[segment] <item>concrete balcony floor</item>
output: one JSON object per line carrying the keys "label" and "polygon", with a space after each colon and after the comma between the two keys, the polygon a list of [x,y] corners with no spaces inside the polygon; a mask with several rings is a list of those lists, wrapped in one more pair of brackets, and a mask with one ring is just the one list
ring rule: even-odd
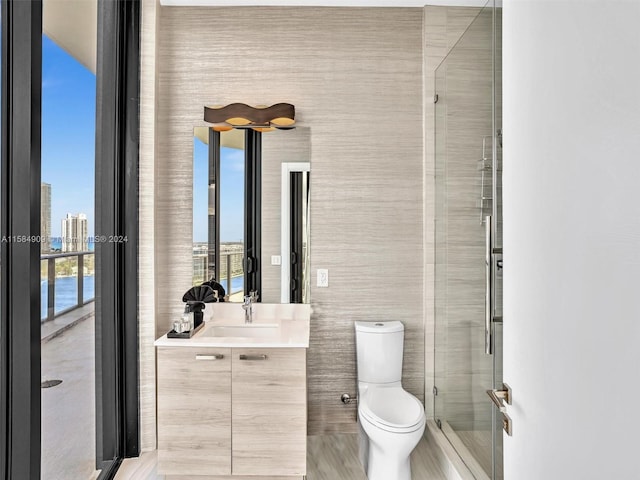
{"label": "concrete balcony floor", "polygon": [[99,473],[95,469],[95,329],[94,303],[89,304],[60,316],[53,321],[43,325],[42,332],[42,381],[51,380],[63,380],[59,385],[41,389],[42,397],[42,463],[41,478],[48,480],[88,480],[97,478]]}

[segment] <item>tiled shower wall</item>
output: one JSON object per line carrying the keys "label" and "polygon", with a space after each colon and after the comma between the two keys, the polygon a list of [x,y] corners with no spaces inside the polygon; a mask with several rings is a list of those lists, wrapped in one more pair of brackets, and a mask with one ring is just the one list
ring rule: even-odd
{"label": "tiled shower wall", "polygon": [[[147,270],[153,277],[154,315],[140,314],[141,331],[153,324],[156,336],[168,331],[171,319],[180,313],[180,298],[191,282],[192,127],[203,124],[203,105],[243,102],[256,105],[289,102],[295,105],[299,123],[309,128],[311,159],[311,274],[313,280],[317,268],[329,268],[329,288],[311,288],[312,309],[310,346],[308,356],[309,433],[355,431],[355,405],[345,406],[339,401],[342,392],[356,393],[354,320],[401,320],[406,326],[404,387],[422,399],[424,394],[423,108],[422,8],[324,8],[248,7],[238,8],[160,7],[149,0],[142,11],[148,25],[143,61],[147,67],[143,80],[142,145],[156,150],[141,155],[141,182],[154,182],[154,199],[141,205],[154,232],[154,244],[145,246],[145,260],[155,258]],[[141,347],[141,358],[152,358],[153,347],[148,339]],[[141,383],[153,385],[154,379],[149,375]],[[155,62],[155,81],[148,79]],[[152,40],[153,24],[158,34]]]}

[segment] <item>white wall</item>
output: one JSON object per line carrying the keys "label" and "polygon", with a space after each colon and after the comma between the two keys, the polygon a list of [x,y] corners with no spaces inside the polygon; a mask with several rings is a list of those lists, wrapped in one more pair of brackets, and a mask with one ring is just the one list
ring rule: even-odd
{"label": "white wall", "polygon": [[504,3],[504,290],[505,380],[513,387],[514,403],[508,409],[514,424],[514,436],[505,440],[505,478],[509,480],[639,478],[638,435],[640,428],[640,176],[640,1],[513,1]]}

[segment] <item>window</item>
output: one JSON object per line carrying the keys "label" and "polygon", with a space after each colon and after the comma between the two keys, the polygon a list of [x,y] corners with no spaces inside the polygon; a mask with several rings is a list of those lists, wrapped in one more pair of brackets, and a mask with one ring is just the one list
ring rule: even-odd
{"label": "window", "polygon": [[[41,201],[48,196],[48,186],[42,185],[41,168],[42,6],[41,2],[7,2],[2,0],[2,141],[0,203],[0,237],[7,240],[0,244],[0,480],[38,478],[41,473],[41,374],[45,373],[41,367],[41,254],[40,233],[50,227],[42,228]],[[124,2],[98,1],[97,108],[95,234],[103,240],[95,244],[96,386],[96,415],[95,460],[101,479],[113,478],[122,457],[138,455],[137,338],[137,176],[126,172],[137,172],[138,140],[128,133],[137,131],[140,4],[136,0]],[[84,249],[84,231],[89,231],[89,217],[85,228],[80,210],[68,217],[67,231],[79,240],[71,247]],[[78,255],[78,260],[59,267],[70,275],[83,275],[91,266]],[[84,280],[74,286],[74,294],[83,304],[90,290]],[[57,470],[58,478],[70,478],[75,475]],[[56,478],[43,471],[47,478]]]}
{"label": "window", "polygon": [[[40,241],[41,261],[41,367],[42,373],[41,408],[42,435],[41,444],[41,479],[92,478],[96,469],[95,332],[94,295],[95,290],[94,209],[96,86],[95,74],[73,56],[78,54],[74,47],[92,42],[78,36],[85,32],[74,29],[65,33],[68,51],[61,47],[46,34],[42,36],[42,125]],[[60,4],[48,8],[77,8],[70,4]],[[48,24],[45,19],[44,30],[63,27]]]}

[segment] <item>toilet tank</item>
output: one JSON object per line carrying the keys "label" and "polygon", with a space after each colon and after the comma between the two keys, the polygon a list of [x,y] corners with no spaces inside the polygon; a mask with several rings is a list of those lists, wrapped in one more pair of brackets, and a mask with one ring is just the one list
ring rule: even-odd
{"label": "toilet tank", "polygon": [[371,322],[359,322],[355,322],[358,382],[362,382],[382,384],[401,381],[402,373],[404,326],[400,321]]}

